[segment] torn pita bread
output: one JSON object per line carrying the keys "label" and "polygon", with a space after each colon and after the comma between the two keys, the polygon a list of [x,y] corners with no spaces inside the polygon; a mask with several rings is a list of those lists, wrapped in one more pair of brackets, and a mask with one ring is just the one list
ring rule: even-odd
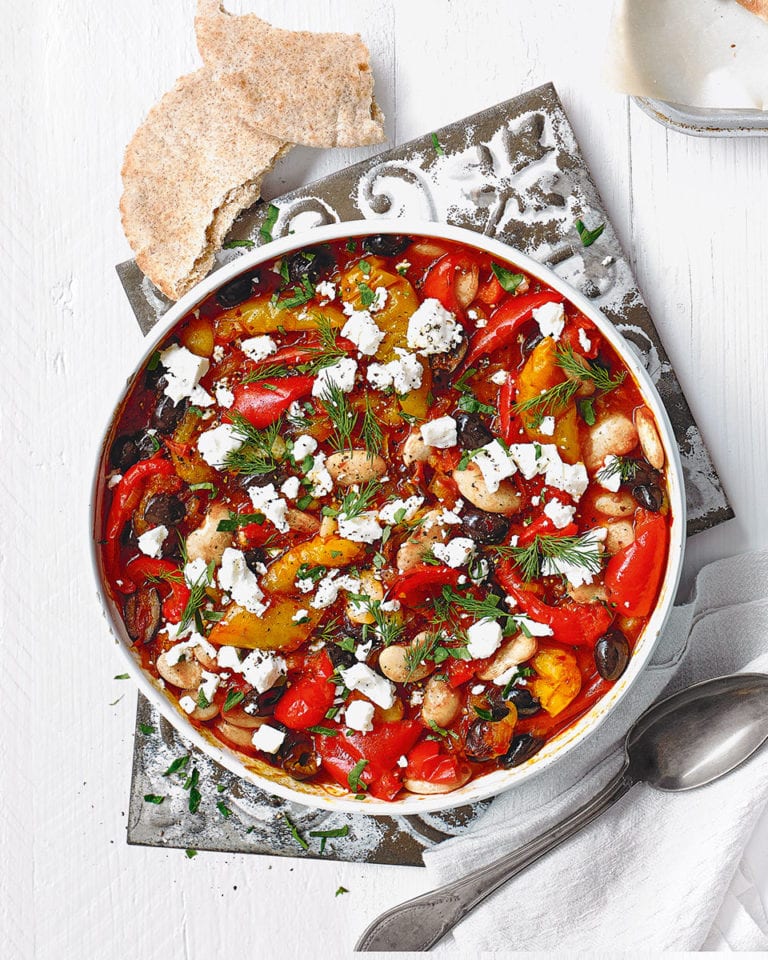
{"label": "torn pita bread", "polygon": [[268,133],[286,141],[317,147],[357,146],[384,141],[383,116],[373,97],[374,80],[367,48],[358,35],[293,31],[276,28],[253,14],[234,16],[225,11],[218,0],[198,0],[195,26],[199,51],[205,63],[229,96],[248,100],[251,120]]}
{"label": "torn pita bread", "polygon": [[120,204],[124,231],[140,268],[164,294],[176,301],[211,270],[215,254],[238,214],[258,200],[263,177],[293,145],[269,136],[247,119],[241,103],[231,96],[224,97],[206,68],[180,78],[151,111],[127,147],[122,172],[124,190]]}
{"label": "torn pita bread", "polygon": [[740,4],[754,14],[767,21],[768,21],[768,0],[737,0]]}

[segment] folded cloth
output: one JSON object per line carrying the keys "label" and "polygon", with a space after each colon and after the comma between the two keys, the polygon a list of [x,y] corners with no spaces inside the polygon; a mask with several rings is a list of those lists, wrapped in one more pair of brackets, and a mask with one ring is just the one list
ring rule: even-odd
{"label": "folded cloth", "polygon": [[[747,862],[742,863],[745,847],[768,803],[768,748],[762,749],[733,773],[710,785],[685,793],[664,793],[640,783],[596,821],[500,889],[464,920],[437,948],[437,952],[554,951],[558,953],[719,949],[768,950],[768,923]],[[651,662],[604,724],[575,751],[534,778],[496,798],[475,829],[424,853],[427,871],[435,886],[455,879],[540,835],[596,794],[622,767],[624,735],[638,716],[658,698],[705,679],[741,671],[768,672],[768,553],[737,557],[713,563],[699,573],[691,603],[675,608]]]}

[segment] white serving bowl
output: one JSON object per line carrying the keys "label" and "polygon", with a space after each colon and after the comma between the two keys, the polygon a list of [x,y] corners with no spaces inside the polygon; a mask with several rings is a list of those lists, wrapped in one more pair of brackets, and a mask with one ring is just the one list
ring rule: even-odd
{"label": "white serving bowl", "polygon": [[[322,809],[387,816],[426,813],[473,803],[509,789],[538,774],[575,749],[589,736],[618,704],[649,661],[673,605],[682,566],[685,537],[685,503],[682,467],[671,424],[653,383],[630,345],[590,301],[550,270],[520,252],[500,242],[465,229],[424,221],[402,219],[335,223],[273,241],[223,267],[201,282],[169,310],[145,341],[143,352],[130,373],[128,383],[111,407],[92,487],[91,519],[92,560],[101,598],[120,650],[140,690],[183,737],[232,772],[264,790],[289,800]],[[121,611],[104,587],[101,555],[97,542],[101,523],[106,457],[131,383],[157,347],[179,321],[219,287],[268,260],[310,245],[346,238],[359,238],[386,232],[458,242],[490,254],[517,267],[556,290],[592,321],[619,355],[637,383],[645,402],[654,414],[666,454],[668,489],[672,518],[667,566],[657,604],[634,650],[627,669],[607,694],[573,725],[545,744],[541,751],[520,767],[493,771],[448,794],[426,795],[407,794],[392,803],[371,798],[356,800],[339,787],[321,788],[310,783],[299,783],[258,760],[239,754],[195,727],[154,678],[142,670],[122,620]]]}

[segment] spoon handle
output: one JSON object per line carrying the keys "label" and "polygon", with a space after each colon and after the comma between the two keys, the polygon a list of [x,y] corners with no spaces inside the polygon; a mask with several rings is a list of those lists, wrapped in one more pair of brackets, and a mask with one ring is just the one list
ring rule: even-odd
{"label": "spoon handle", "polygon": [[522,846],[461,878],[386,911],[370,924],[356,944],[355,950],[360,952],[389,951],[425,951],[432,947],[478,904],[508,880],[515,876],[595,819],[631,788],[635,782],[628,774],[626,766],[600,793],[558,824]]}

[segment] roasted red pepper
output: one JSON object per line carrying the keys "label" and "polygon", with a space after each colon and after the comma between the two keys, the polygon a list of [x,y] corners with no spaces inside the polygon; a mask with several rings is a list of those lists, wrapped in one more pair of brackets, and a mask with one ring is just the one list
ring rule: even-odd
{"label": "roasted red pepper", "polygon": [[159,455],[155,455],[151,458],[140,461],[128,469],[114,490],[105,528],[104,560],[108,581],[114,584],[122,593],[132,593],[135,589],[135,584],[121,572],[119,559],[120,549],[120,538],[126,525],[140,501],[147,484],[152,477],[173,474],[174,468],[171,462]]}
{"label": "roasted red pepper", "polygon": [[455,314],[459,320],[463,321],[465,308],[474,300],[478,288],[479,266],[478,259],[467,253],[462,251],[446,254],[438,260],[426,275],[422,289],[423,299],[437,299],[445,309]]}
{"label": "roasted red pepper", "polygon": [[[590,360],[596,359],[601,349],[602,341],[598,331],[592,326],[588,326],[583,322],[576,321],[566,326],[560,341],[565,346],[570,346],[573,351]],[[590,345],[585,349],[585,342]],[[584,331],[580,338],[580,331]]]}
{"label": "roasted red pepper", "polygon": [[254,383],[241,384],[235,387],[232,410],[237,411],[257,429],[263,429],[274,423],[290,406],[295,401],[311,393],[315,378],[311,376],[294,376],[292,377],[270,379]]}
{"label": "roasted red pepper", "polygon": [[453,688],[457,688],[471,679],[479,672],[489,665],[493,657],[483,659],[461,660],[451,658],[445,665],[445,672],[447,673],[449,686]]}
{"label": "roasted red pepper", "polygon": [[488,325],[473,336],[470,342],[469,350],[464,362],[464,367],[469,367],[482,356],[493,353],[497,350],[512,343],[523,324],[530,319],[533,310],[551,302],[563,302],[564,296],[551,291],[511,297],[496,310],[488,321]]}
{"label": "roasted red pepper", "polygon": [[335,671],[327,652],[323,651],[319,655],[306,660],[304,675],[290,685],[279,701],[274,712],[275,719],[292,729],[299,730],[321,724],[334,701],[334,684],[329,680]]}
{"label": "roasted red pepper", "polygon": [[[316,337],[312,337],[301,343],[285,347],[264,359],[255,362],[251,369],[260,370],[276,365],[282,365],[288,367],[295,367],[313,361],[324,349],[322,342]],[[335,341],[336,348],[352,353],[356,349],[354,343],[350,340],[336,336]]]}
{"label": "roasted red pepper", "polygon": [[560,537],[569,537],[578,535],[578,526],[574,523],[570,523],[566,527],[559,529],[555,527],[553,522],[546,514],[542,514],[524,529],[522,533],[518,535],[518,546],[523,547],[530,545],[537,536]]}
{"label": "roasted red pepper", "polygon": [[462,785],[468,778],[469,765],[456,757],[443,751],[439,743],[432,740],[424,740],[412,749],[407,757],[408,761],[405,774],[408,779],[419,780],[452,788]]}
{"label": "roasted red pepper", "polygon": [[125,570],[134,583],[142,583],[151,578],[163,598],[163,614],[168,623],[179,623],[190,596],[190,591],[184,580],[180,567],[169,560],[140,556],[128,562]]}
{"label": "roasted red pepper", "polygon": [[654,604],[664,569],[669,534],[667,520],[663,515],[640,509],[636,513],[635,540],[610,559],[606,569],[605,582],[611,603],[615,604],[618,612],[625,616],[638,617],[648,616]]}
{"label": "roasted red pepper", "polygon": [[389,599],[398,600],[404,607],[411,607],[422,606],[428,602],[446,586],[456,587],[461,575],[459,571],[445,565],[425,565],[414,568],[396,578],[389,592]]}
{"label": "roasted red pepper", "polygon": [[511,563],[505,562],[497,567],[497,580],[516,602],[521,611],[536,622],[545,624],[553,630],[553,639],[564,644],[573,645],[593,645],[606,631],[614,616],[601,603],[585,603],[567,602],[560,606],[553,606],[544,602],[534,593],[527,590],[516,574]]}
{"label": "roasted red pepper", "polygon": [[498,402],[499,420],[499,431],[505,443],[510,444],[519,440],[519,422],[514,410],[515,398],[515,383],[511,374],[507,372],[507,377],[500,389]]}

